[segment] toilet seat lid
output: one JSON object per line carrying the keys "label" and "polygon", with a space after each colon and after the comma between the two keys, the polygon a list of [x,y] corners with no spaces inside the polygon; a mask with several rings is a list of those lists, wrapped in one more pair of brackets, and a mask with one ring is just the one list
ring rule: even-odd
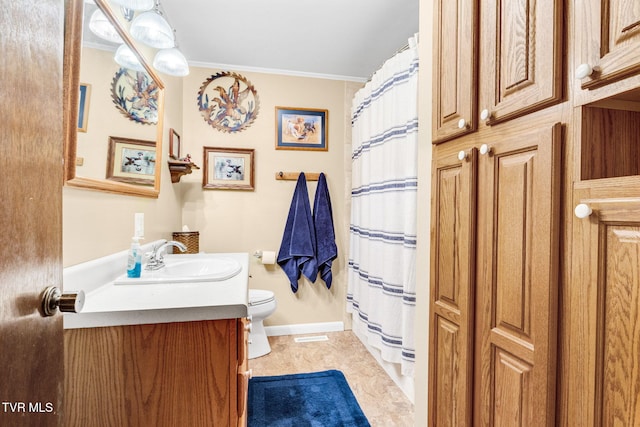
{"label": "toilet seat lid", "polygon": [[267,303],[275,299],[275,294],[271,291],[263,290],[249,289],[249,305],[257,305]]}

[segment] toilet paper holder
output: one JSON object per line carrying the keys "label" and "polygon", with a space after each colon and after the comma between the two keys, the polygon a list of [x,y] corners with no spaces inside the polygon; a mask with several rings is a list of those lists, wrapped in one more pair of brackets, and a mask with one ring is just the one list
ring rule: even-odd
{"label": "toilet paper holder", "polygon": [[272,251],[267,251],[257,250],[253,255],[254,257],[258,259],[261,264],[268,265],[272,265],[276,263],[277,259],[276,253]]}

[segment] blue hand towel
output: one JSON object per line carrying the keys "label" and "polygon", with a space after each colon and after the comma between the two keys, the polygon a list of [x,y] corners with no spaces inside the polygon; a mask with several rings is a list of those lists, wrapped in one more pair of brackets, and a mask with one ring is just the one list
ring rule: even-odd
{"label": "blue hand towel", "polygon": [[322,172],[319,177],[318,185],[316,191],[313,210],[314,227],[316,236],[316,256],[319,272],[322,279],[329,289],[332,283],[332,272],[331,270],[332,262],[337,256],[337,247],[335,241],[335,235],[332,214],[332,210],[330,198],[325,175]]}
{"label": "blue hand towel", "polygon": [[284,271],[290,280],[291,288],[294,293],[298,291],[298,283],[301,273],[311,281],[315,282],[318,272],[318,268],[315,256],[316,239],[310,207],[305,174],[301,173],[298,178],[287,220],[282,241],[278,255],[277,262]]}

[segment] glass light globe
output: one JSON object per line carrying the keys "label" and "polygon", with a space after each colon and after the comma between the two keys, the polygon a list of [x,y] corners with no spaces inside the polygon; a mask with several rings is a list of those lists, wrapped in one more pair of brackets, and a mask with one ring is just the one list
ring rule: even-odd
{"label": "glass light globe", "polygon": [[115,43],[123,43],[123,40],[112,24],[104,14],[101,10],[97,9],[92,14],[90,19],[89,26],[90,30],[97,36],[105,40]]}
{"label": "glass light globe", "polygon": [[122,44],[117,49],[114,57],[115,61],[122,67],[136,71],[146,71],[140,62],[138,58],[130,48],[127,44]]}
{"label": "glass light globe", "polygon": [[153,67],[160,72],[174,76],[183,77],[189,74],[189,67],[186,59],[182,53],[177,48],[161,49],[156,54],[153,63]]}
{"label": "glass light globe", "polygon": [[130,33],[134,39],[147,45],[153,47],[160,49],[171,48],[175,46],[174,32],[168,23],[161,15],[154,11],[148,11],[137,16],[133,21],[130,27]]}

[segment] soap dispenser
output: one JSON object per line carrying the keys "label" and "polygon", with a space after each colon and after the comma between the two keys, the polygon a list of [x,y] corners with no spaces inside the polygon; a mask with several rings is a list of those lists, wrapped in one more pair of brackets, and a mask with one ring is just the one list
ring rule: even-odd
{"label": "soap dispenser", "polygon": [[127,269],[127,277],[132,278],[139,278],[141,274],[141,267],[142,259],[141,248],[139,242],[139,237],[133,237],[130,249],[128,254]]}
{"label": "soap dispenser", "polygon": [[128,255],[127,264],[127,277],[132,278],[139,278],[141,275],[142,253],[139,241],[144,237],[144,213],[136,213],[134,217],[134,234]]}

